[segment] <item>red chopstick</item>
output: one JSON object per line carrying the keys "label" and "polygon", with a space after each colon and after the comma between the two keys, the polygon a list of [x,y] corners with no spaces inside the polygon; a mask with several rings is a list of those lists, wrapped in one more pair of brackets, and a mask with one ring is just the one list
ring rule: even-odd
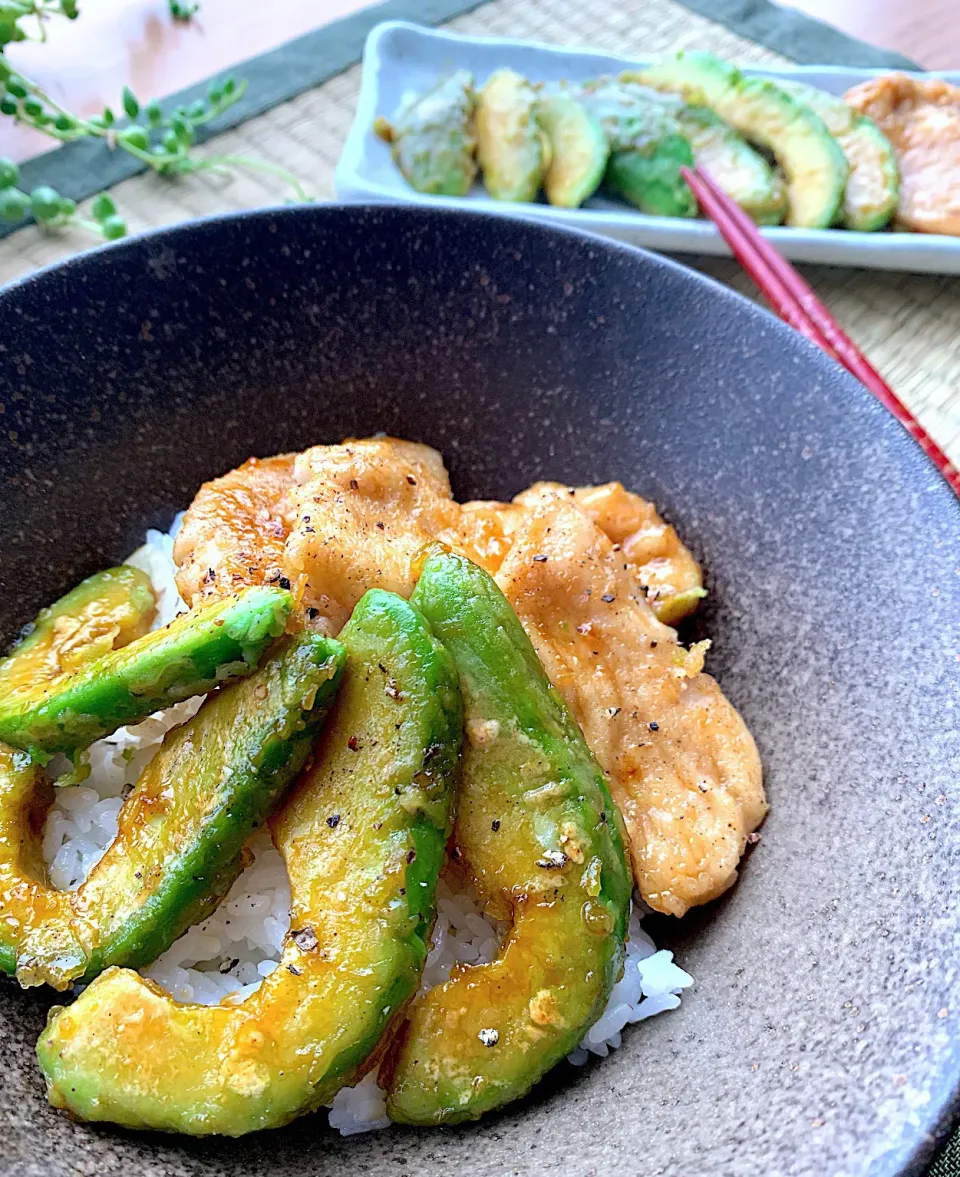
{"label": "red chopstick", "polygon": [[960,472],[839,325],[808,284],[794,268],[762,235],[752,220],[716,183],[704,169],[682,167],[681,172],[703,208],[723,236],[736,258],[778,315],[846,368],[891,412],[931,459],[955,492],[960,497]]}

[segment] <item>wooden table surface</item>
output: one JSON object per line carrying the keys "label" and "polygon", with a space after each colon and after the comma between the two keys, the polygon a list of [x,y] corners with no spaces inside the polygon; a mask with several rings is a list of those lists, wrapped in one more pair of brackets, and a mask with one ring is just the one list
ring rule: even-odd
{"label": "wooden table surface", "polygon": [[[171,22],[165,0],[80,0],[81,16],[76,22],[50,21],[47,44],[21,44],[8,49],[9,59],[68,107],[82,114],[94,114],[107,103],[117,105],[123,84],[129,84],[142,99],[164,95],[218,73],[283,42],[365,6],[365,0],[272,0],[262,4],[232,0],[201,0],[201,11],[189,25]],[[901,52],[929,68],[960,68],[960,0],[858,0],[781,0],[785,4],[830,22],[852,35]],[[2,119],[0,123],[0,154],[22,159],[50,148],[50,140]]]}

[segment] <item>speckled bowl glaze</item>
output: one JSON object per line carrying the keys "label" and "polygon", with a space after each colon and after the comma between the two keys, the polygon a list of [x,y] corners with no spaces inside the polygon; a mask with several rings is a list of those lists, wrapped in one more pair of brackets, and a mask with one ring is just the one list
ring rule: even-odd
{"label": "speckled bowl glaze", "polygon": [[385,429],[441,448],[460,496],[507,497],[541,476],[583,483],[618,478],[658,502],[704,562],[711,596],[694,630],[715,639],[710,666],[756,733],[774,810],[732,893],[681,922],[659,921],[654,933],[698,979],[679,1011],[632,1028],[620,1052],[579,1072],[563,1064],[529,1099],[474,1127],[339,1139],[318,1116],[252,1139],[196,1142],[76,1125],[47,1107],[32,1053],[49,997],[0,987],[0,1171],[21,1177],[358,1174],[595,1175],[862,1177],[919,1172],[949,1121],[960,1078],[956,981],[960,922],[957,707],[960,702],[960,507],[921,452],[852,379],[763,311],[690,271],[627,247],[523,221],[411,208],[320,207],[258,213],[185,226],[102,250],[38,275],[0,295],[0,630],[4,639],[78,578],[125,555],[149,525],[165,527],[202,482],[246,458]]}

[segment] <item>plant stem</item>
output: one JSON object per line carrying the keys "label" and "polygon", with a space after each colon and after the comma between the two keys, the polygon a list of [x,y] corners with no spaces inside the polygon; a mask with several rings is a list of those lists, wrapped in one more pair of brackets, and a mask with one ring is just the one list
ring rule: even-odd
{"label": "plant stem", "polygon": [[281,166],[255,159],[239,156],[220,156],[195,161],[189,170],[243,168],[248,168],[277,176],[283,179],[289,184],[298,200],[309,203],[312,199],[295,175]]}

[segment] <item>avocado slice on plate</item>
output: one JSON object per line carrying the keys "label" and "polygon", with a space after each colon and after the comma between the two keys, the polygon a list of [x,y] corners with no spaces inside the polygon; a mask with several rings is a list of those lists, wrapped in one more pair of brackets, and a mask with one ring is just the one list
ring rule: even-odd
{"label": "avocado slice on plate", "polygon": [[344,684],[334,714],[317,748],[315,762],[295,787],[273,824],[274,839],[286,861],[291,883],[292,921],[280,964],[254,994],[236,1006],[181,1004],[130,970],[108,969],[70,1006],[53,1011],[37,1047],[51,1102],[80,1118],[189,1133],[237,1135],[282,1124],[331,1100],[341,1087],[352,1083],[418,988],[433,911],[435,887],[452,819],[453,785],[462,727],[460,694],[451,660],[414,607],[393,594],[373,589],[363,597],[340,636],[348,655]]}
{"label": "avocado slice on plate", "polygon": [[625,833],[602,773],[563,700],[550,683],[519,620],[489,575],[462,557],[446,553],[428,556],[412,599],[454,658],[464,698],[466,735],[454,841],[489,913],[513,920],[499,958],[491,964],[457,966],[449,980],[418,997],[380,1072],[389,1087],[388,1115],[403,1124],[429,1125],[470,1120],[525,1094],[544,1073],[574,1048],[599,1016],[622,969],[632,878],[625,857]]}
{"label": "avocado slice on plate", "polygon": [[834,223],[841,208],[849,171],[847,160],[820,116],[773,81],[743,75],[739,70],[707,52],[682,51],[640,71],[629,71],[621,75],[622,80],[680,94],[689,104],[706,106],[748,140],[771,151],[786,176],[788,207],[786,223],[794,227],[827,228]]}
{"label": "avocado slice on plate", "polygon": [[[269,644],[282,633],[293,603],[290,593],[277,587],[257,586],[177,617],[173,622],[53,677],[38,676],[32,685],[24,681],[25,672],[34,664],[38,645],[29,638],[0,665],[0,740],[29,753],[42,764],[54,753],[72,755],[125,724],[136,723],[156,711],[250,673]],[[41,614],[34,636],[41,634],[50,621]],[[61,600],[47,613],[53,616],[63,604]]]}
{"label": "avocado slice on plate", "polygon": [[550,204],[558,207],[577,208],[596,192],[603,178],[610,152],[608,142],[598,121],[573,97],[566,93],[544,95],[538,104],[537,117],[549,143],[550,162],[544,177],[544,189]]}
{"label": "avocado slice on plate", "polygon": [[486,189],[495,200],[529,202],[535,199],[542,183],[545,160],[544,137],[536,118],[537,95],[532,85],[520,75],[509,69],[501,69],[493,73],[478,93],[475,119],[478,160]]}
{"label": "avocado slice on plate", "polygon": [[612,151],[603,181],[613,191],[648,215],[694,217],[698,210],[696,199],[680,173],[681,166],[693,166],[694,160],[690,145],[668,105],[654,92],[608,80],[583,85],[578,96],[585,108],[599,121]]}
{"label": "avocado slice on plate", "polygon": [[778,85],[819,115],[840,146],[851,169],[843,201],[842,224],[849,229],[870,232],[886,227],[896,210],[899,198],[899,170],[896,155],[890,142],[876,124],[852,109],[842,98],[807,84],[789,80],[780,80]]}
{"label": "avocado slice on plate", "polygon": [[476,142],[474,122],[475,98],[472,73],[460,69],[424,93],[407,95],[391,122],[381,117],[374,121],[374,132],[392,147],[393,158],[408,183],[418,192],[439,195],[463,196],[471,189],[477,170],[475,158]]}
{"label": "avocado slice on plate", "polygon": [[43,819],[53,794],[39,767],[25,753],[0,745],[0,970],[15,974],[23,986],[46,983],[63,990],[74,980],[90,980],[109,964],[148,964],[187,927],[203,918],[228,889],[239,870],[244,843],[302,767],[337,688],[344,660],[341,646],[330,638],[308,634],[282,640],[254,675],[228,687],[206,701],[192,720],[169,733],[120,809],[117,837],[77,890],[61,892],[47,886],[41,852]]}

